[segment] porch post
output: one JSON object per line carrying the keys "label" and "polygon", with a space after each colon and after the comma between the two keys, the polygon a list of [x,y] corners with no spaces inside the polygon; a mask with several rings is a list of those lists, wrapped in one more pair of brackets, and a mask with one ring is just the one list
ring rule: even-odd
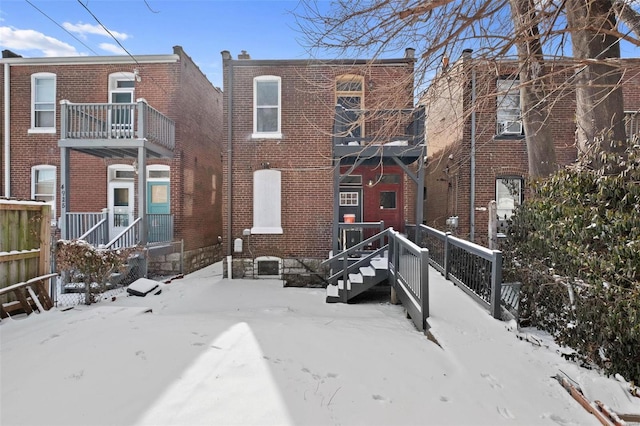
{"label": "porch post", "polygon": [[61,156],[60,165],[60,208],[61,206],[59,226],[61,231],[61,239],[69,239],[68,230],[67,212],[68,212],[70,208],[69,204],[70,194],[70,160],[69,149],[61,146],[60,151]]}
{"label": "porch post", "polygon": [[332,248],[334,257],[338,253],[339,247],[339,238],[340,234],[339,227],[340,217],[339,219],[340,175],[340,158],[333,158],[333,190],[334,194],[333,211]]}
{"label": "porch post", "polygon": [[146,148],[142,147],[138,147],[138,156],[137,160],[138,166],[138,215],[141,219],[140,232],[139,240],[141,245],[146,245],[147,241],[147,217],[146,206],[147,202],[146,173]]}

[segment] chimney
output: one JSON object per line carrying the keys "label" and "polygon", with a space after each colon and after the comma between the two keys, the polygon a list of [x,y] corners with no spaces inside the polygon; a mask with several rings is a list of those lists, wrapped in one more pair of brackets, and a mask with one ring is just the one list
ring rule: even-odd
{"label": "chimney", "polygon": [[415,49],[410,47],[405,49],[405,58],[412,59],[416,58],[415,57]]}
{"label": "chimney", "polygon": [[465,59],[471,59],[471,56],[473,52],[473,49],[469,48],[467,48],[462,51],[462,58]]}
{"label": "chimney", "polygon": [[22,56],[11,51],[6,49],[2,51],[2,58],[21,58]]}
{"label": "chimney", "polygon": [[223,61],[232,59],[232,57],[229,51],[227,50],[222,50],[221,53]]}
{"label": "chimney", "polygon": [[246,50],[242,50],[240,54],[238,55],[238,59],[241,60],[247,60],[251,59],[250,55],[248,54]]}

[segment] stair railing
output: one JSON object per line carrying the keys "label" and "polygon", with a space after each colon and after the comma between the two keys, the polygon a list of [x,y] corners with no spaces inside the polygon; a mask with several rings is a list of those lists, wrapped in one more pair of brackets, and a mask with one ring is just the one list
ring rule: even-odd
{"label": "stair railing", "polygon": [[136,245],[140,242],[140,230],[142,218],[137,218],[134,222],[109,242],[105,247],[107,249],[117,249],[121,248],[132,247]]}
{"label": "stair railing", "polygon": [[100,246],[105,244],[108,240],[108,220],[106,216],[77,239],[83,240],[94,246]]}

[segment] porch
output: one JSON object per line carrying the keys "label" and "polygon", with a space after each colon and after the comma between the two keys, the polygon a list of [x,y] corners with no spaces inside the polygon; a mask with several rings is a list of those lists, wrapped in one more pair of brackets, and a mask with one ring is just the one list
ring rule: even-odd
{"label": "porch", "polygon": [[[173,216],[168,214],[149,214],[147,172],[147,158],[172,159],[175,146],[175,122],[152,107],[143,98],[134,103],[75,103],[65,100],[61,101],[61,134],[58,143],[61,154],[61,179],[60,188],[61,220],[60,226],[62,239],[83,238],[93,244],[116,248],[128,245],[144,245],[151,243],[173,241]],[[118,159],[133,159],[135,164],[137,184],[137,203],[128,203],[127,210],[112,211],[110,218],[105,212],[95,213],[75,213],[70,203],[73,186],[71,175],[71,150],[101,158]],[[118,235],[109,235],[109,221],[117,223]],[[123,188],[133,194],[133,181],[130,188]],[[133,217],[134,204],[136,204],[137,217]]]}

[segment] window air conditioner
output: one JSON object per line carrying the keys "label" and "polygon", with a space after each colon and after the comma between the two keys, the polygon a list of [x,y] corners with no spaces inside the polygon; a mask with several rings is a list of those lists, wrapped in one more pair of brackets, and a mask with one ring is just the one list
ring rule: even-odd
{"label": "window air conditioner", "polygon": [[519,135],[522,134],[522,121],[505,121],[499,123],[499,134],[515,134]]}

